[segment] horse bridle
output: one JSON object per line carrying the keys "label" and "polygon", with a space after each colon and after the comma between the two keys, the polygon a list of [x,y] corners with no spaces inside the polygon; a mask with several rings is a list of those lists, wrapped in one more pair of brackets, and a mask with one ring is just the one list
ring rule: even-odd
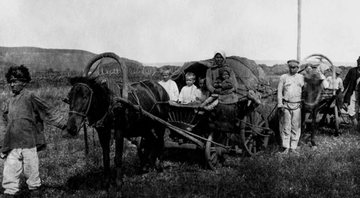
{"label": "horse bridle", "polygon": [[74,86],[74,88],[78,86],[83,86],[87,88],[90,92],[90,96],[86,110],[84,113],[72,110],[68,112],[71,113],[76,114],[82,116],[83,118],[87,117],[87,115],[89,111],[91,104],[93,96],[93,89],[92,91],[91,87],[84,83],[76,83]]}

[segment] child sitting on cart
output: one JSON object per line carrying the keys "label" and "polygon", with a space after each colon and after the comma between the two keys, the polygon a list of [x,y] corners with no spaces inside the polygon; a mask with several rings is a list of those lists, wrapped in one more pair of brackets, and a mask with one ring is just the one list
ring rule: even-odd
{"label": "child sitting on cart", "polygon": [[186,81],[186,85],[182,88],[180,93],[179,96],[179,103],[184,104],[200,104],[201,91],[194,85],[196,77],[194,73],[190,72],[187,72],[185,75]]}
{"label": "child sitting on cart", "polygon": [[234,87],[230,78],[230,68],[228,67],[224,67],[219,70],[219,76],[214,82],[213,86],[215,89],[214,93],[202,103],[200,107],[202,107],[207,110],[212,110],[219,103],[219,99],[221,100],[225,100],[230,96],[231,98],[236,96],[235,95],[234,91],[235,91]]}
{"label": "child sitting on cart", "polygon": [[199,78],[199,87],[201,94],[199,100],[202,104],[210,95],[211,94],[206,85],[206,79],[204,78]]}

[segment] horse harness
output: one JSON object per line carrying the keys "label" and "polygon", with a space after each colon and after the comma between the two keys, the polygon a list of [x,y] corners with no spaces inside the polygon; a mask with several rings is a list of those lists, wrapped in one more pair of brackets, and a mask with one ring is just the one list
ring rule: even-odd
{"label": "horse harness", "polygon": [[293,111],[298,109],[302,107],[302,101],[292,102],[291,102],[287,100],[283,99],[283,103],[286,103],[291,105],[292,104],[297,104],[293,107],[288,106],[290,105],[286,105],[284,108],[288,110]]}
{"label": "horse harness", "polygon": [[74,87],[79,86],[83,86],[85,87],[90,91],[90,95],[88,104],[85,112],[84,113],[72,110],[69,111],[69,113],[73,113],[81,116],[84,118],[88,116],[87,115],[89,111],[93,96],[93,89],[92,91],[91,87],[84,83],[76,83]]}
{"label": "horse harness", "polygon": [[[142,108],[140,104],[140,101],[136,93],[136,89],[135,89],[130,86],[129,89],[130,93],[134,98],[135,99],[141,113]],[[152,113],[153,109],[157,106],[161,104],[168,104],[168,101],[163,102],[155,100],[154,103],[148,112],[151,113]],[[136,82],[142,85],[146,88],[146,92],[150,95],[153,97],[151,98],[156,98],[154,94],[150,91],[147,90],[151,90],[144,82],[140,81],[141,82]]]}
{"label": "horse harness", "polygon": [[[94,92],[90,86],[84,83],[76,83],[74,87],[78,86],[82,86],[87,88],[90,92],[90,95],[88,103],[85,112],[80,112],[72,110],[69,111],[69,113],[73,113],[83,117],[84,120],[88,115],[93,98],[93,94]],[[108,116],[112,109],[115,103],[113,102],[111,102],[108,109],[104,115],[101,119],[93,123],[89,123],[89,126],[102,126],[105,119]],[[140,104],[140,101],[136,93],[136,89],[135,89],[130,86],[129,89],[130,93],[134,98],[137,104],[136,104],[139,108],[141,114],[142,108]],[[152,113],[153,109],[158,105],[167,103],[168,105],[168,101],[165,102],[155,101],[149,112]],[[142,84],[148,90],[148,89],[151,90],[150,89],[145,83],[141,82],[138,83]],[[148,91],[147,92],[155,98],[155,95],[150,91]]]}
{"label": "horse harness", "polygon": [[[84,113],[72,110],[69,111],[69,113],[73,113],[79,115],[84,119],[88,116],[88,115],[93,98],[93,93],[94,93],[91,87],[88,85],[84,83],[76,83],[74,87],[79,86],[83,86],[87,88],[90,92],[90,95],[89,100],[87,105],[86,110]],[[93,123],[89,123],[89,126],[102,126],[103,124],[103,122],[109,113],[112,108],[113,105],[109,105],[109,107],[105,114],[104,115],[101,119]]]}

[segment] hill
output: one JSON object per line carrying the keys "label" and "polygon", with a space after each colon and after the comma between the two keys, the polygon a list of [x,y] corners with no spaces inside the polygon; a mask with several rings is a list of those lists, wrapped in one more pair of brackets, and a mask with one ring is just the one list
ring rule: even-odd
{"label": "hill", "polygon": [[[14,64],[19,65],[23,64],[31,68],[33,72],[47,70],[51,70],[62,71],[66,70],[79,71],[83,71],[83,70],[90,59],[97,54],[90,52],[82,50],[66,49],[48,49],[33,47],[0,47],[0,65],[2,70]],[[131,68],[130,70],[135,70],[139,68],[142,68],[143,64],[137,61],[128,59],[126,58],[122,58],[125,62],[127,66]],[[110,61],[106,61],[103,63],[107,63]]]}
{"label": "hill", "polygon": [[32,47],[0,47],[0,62],[13,63],[18,65],[22,64],[26,65],[36,71],[48,69],[59,70],[68,70],[82,71],[86,64],[95,54],[87,51],[82,50],[64,49],[47,49]]}
{"label": "hill", "polygon": [[[77,75],[81,73],[91,58],[92,58],[97,54],[83,50],[65,49],[46,49],[34,47],[0,47],[0,72],[3,73],[7,70],[7,68],[13,65],[19,65],[24,64],[30,68],[33,77],[37,82],[40,79],[55,80],[52,78],[58,78],[71,75]],[[128,68],[129,75],[129,79],[135,81],[140,80],[153,74],[158,69],[155,67],[144,67],[143,64],[137,61],[124,58],[120,58],[123,59]],[[117,74],[120,69],[114,60],[106,59],[100,63],[99,69],[100,73]],[[4,76],[0,75],[0,80],[4,81]]]}

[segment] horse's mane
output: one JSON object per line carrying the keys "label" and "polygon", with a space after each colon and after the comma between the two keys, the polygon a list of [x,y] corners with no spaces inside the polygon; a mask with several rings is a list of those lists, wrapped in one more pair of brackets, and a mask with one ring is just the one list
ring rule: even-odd
{"label": "horse's mane", "polygon": [[315,81],[321,80],[321,77],[319,73],[313,70],[306,72],[304,75],[305,82],[311,83]]}
{"label": "horse's mane", "polygon": [[75,76],[77,77],[73,77],[69,78],[69,81],[72,86],[73,86],[77,83],[83,83],[88,85],[94,92],[95,93],[99,93],[95,96],[104,101],[110,102],[110,100],[113,95],[112,91],[106,86],[106,84],[101,83],[101,81],[99,78],[95,77],[89,77]]}

